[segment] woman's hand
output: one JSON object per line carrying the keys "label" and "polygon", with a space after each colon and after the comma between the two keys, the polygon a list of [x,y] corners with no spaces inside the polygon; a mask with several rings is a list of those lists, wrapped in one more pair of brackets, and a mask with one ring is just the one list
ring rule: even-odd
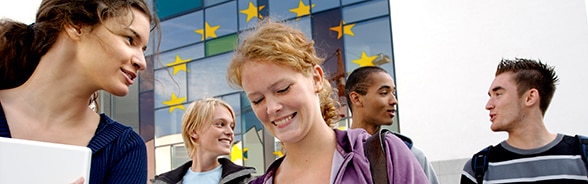
{"label": "woman's hand", "polygon": [[70,184],[83,184],[84,183],[84,179],[85,178],[81,177],[80,178]]}

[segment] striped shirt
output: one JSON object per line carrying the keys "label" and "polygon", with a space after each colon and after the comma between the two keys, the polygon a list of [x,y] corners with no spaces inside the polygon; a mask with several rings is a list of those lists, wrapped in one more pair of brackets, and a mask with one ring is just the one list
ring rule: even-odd
{"label": "striped shirt", "polygon": [[[581,157],[580,147],[578,141],[575,137],[559,134],[555,140],[545,146],[534,149],[520,149],[510,146],[504,141],[493,147],[487,157],[488,161],[488,167],[483,179],[483,183],[562,183],[571,184],[580,183],[584,184],[588,183],[588,172],[585,164]],[[475,178],[470,159],[466,163],[462,172],[461,179],[461,184],[472,184],[477,183]]]}

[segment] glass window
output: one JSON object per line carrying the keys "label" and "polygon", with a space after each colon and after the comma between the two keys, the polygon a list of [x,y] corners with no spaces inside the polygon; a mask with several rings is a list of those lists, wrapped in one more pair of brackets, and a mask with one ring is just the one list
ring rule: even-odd
{"label": "glass window", "polygon": [[140,133],[142,137],[145,141],[148,141],[153,139],[155,134],[154,131],[154,113],[153,115],[154,110],[153,91],[147,91],[149,92],[144,92],[139,94],[139,121]]}
{"label": "glass window", "polygon": [[358,21],[385,15],[389,15],[389,8],[388,1],[384,0],[375,0],[371,1],[367,1],[363,3],[348,7],[343,8],[343,17],[344,21],[350,23]]}
{"label": "glass window", "polygon": [[198,59],[204,57],[204,44],[200,43],[186,47],[162,53],[159,56],[159,61],[154,63],[157,69],[161,68],[167,65],[168,65],[184,60],[189,60],[189,61]]}
{"label": "glass window", "polygon": [[176,105],[188,102],[186,97],[187,93],[186,81],[187,71],[186,63],[167,68],[158,70],[155,71],[155,78],[157,79],[155,82],[155,108],[171,107],[170,111],[177,109],[182,109],[185,107],[176,107]]}
{"label": "glass window", "polygon": [[384,56],[388,56],[388,58],[393,58],[392,49],[391,28],[389,22],[389,18],[385,17],[365,22],[356,23],[353,28],[354,36],[345,37],[345,59],[346,71],[350,72],[359,67],[365,65],[379,65],[384,68],[392,74],[393,68],[393,63],[382,63],[378,64],[373,62],[380,60],[379,55]]}
{"label": "glass window", "polygon": [[342,5],[346,5],[348,4],[355,3],[363,1],[370,1],[368,0],[341,0]]}
{"label": "glass window", "polygon": [[314,13],[333,8],[339,7],[339,0],[310,0],[310,3],[316,5],[310,10]]}
{"label": "glass window", "polygon": [[221,97],[224,101],[230,104],[234,111],[236,116],[236,119],[234,133],[234,142],[236,142],[242,140],[242,134],[243,132],[242,127],[243,127],[240,122],[240,113],[241,109],[240,104],[240,95],[237,91],[237,93],[234,93],[227,95]]}
{"label": "glass window", "polygon": [[155,134],[155,138],[163,137],[163,136],[175,134],[180,134],[181,132],[181,119],[185,110],[183,109],[171,110],[171,108],[162,108],[164,109],[159,109],[155,110],[155,131],[154,129]]}
{"label": "glass window", "polygon": [[202,40],[202,35],[195,32],[195,30],[200,29],[204,26],[203,15],[202,11],[198,11],[193,13],[192,13],[171,19],[161,22],[161,26],[162,34],[160,49],[162,52],[184,46],[190,44],[198,42]]}
{"label": "glass window", "polygon": [[235,50],[237,46],[237,41],[238,37],[237,34],[232,34],[234,35],[231,35],[216,39],[207,41],[206,44],[206,56],[212,56],[218,54],[229,52]]}
{"label": "glass window", "polygon": [[310,13],[311,7],[314,5],[309,4],[309,0],[290,0],[286,1],[284,0],[278,1],[274,0],[269,2],[269,6],[270,16],[278,20],[284,20],[309,15]]}
{"label": "glass window", "polygon": [[177,144],[171,146],[171,168],[176,168],[181,166],[187,162],[191,160],[192,159],[188,156],[188,152],[184,144]]}
{"label": "glass window", "polygon": [[189,0],[191,1],[183,0],[164,0],[166,1],[160,0],[162,1],[156,1],[156,9],[159,19],[163,20],[172,16],[186,12],[190,10],[196,9],[202,7],[202,0]]}
{"label": "glass window", "polygon": [[310,17],[304,17],[297,20],[296,19],[284,22],[287,24],[303,32],[303,34],[305,34],[309,40],[312,39],[312,33],[311,22]]}
{"label": "glass window", "polygon": [[[209,8],[205,9],[205,14],[206,24],[204,28],[205,39],[211,39],[219,37],[230,34],[237,33],[237,6],[235,1],[223,4]],[[199,26],[199,29],[202,29],[202,26]]]}
{"label": "glass window", "polygon": [[251,0],[240,0],[238,1],[239,21],[239,30],[242,30],[254,27],[260,19],[262,17],[259,11],[261,11],[267,8],[268,7],[262,6],[258,6],[257,1]]}
{"label": "glass window", "polygon": [[204,0],[206,8],[207,7],[212,6],[217,4],[221,4],[220,3],[228,1],[229,0]]}
{"label": "glass window", "polygon": [[191,70],[188,74],[188,80],[189,84],[188,87],[189,101],[193,101],[197,99],[208,97],[212,97],[233,92],[237,92],[238,90],[233,88],[228,85],[226,78],[226,74],[228,65],[232,56],[231,52],[226,54],[219,55],[212,57],[206,58],[198,61],[192,62],[188,64],[188,70]]}
{"label": "glass window", "polygon": [[159,62],[159,59],[158,61],[154,61],[154,56],[147,56],[149,57],[145,57],[147,65],[146,69],[144,71],[140,71],[138,75],[139,77],[138,82],[139,88],[139,92],[141,92],[150,91],[154,89],[153,82],[154,81],[153,74],[153,69],[155,62]]}

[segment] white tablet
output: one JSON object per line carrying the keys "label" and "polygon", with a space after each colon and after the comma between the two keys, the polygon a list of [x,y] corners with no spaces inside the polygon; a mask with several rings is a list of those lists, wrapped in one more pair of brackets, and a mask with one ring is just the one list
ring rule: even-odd
{"label": "white tablet", "polygon": [[89,182],[92,151],[86,147],[60,144],[0,137],[0,184],[9,183],[35,184],[42,183],[69,184],[83,176],[86,184]]}

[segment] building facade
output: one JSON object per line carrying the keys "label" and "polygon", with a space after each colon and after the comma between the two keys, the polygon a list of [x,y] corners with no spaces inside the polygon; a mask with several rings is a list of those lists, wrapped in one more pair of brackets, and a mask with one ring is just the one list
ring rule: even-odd
{"label": "building facade", "polygon": [[168,0],[152,2],[161,21],[161,39],[154,36],[153,43],[160,43],[158,55],[153,55],[156,47],[146,54],[153,62],[152,69],[142,76],[139,87],[139,112],[140,131],[146,140],[153,140],[154,158],[154,172],[158,174],[174,168],[189,160],[181,136],[181,118],[187,105],[195,100],[207,97],[216,97],[225,100],[235,109],[237,117],[234,143],[230,157],[231,161],[244,165],[255,167],[261,175],[267,165],[282,155],[279,142],[266,132],[251,110],[249,101],[242,91],[229,86],[226,79],[226,69],[241,36],[247,34],[261,19],[269,17],[278,21],[282,21],[303,31],[309,38],[314,40],[317,52],[325,61],[322,66],[333,87],[337,89],[337,97],[341,104],[341,114],[344,118],[339,125],[342,130],[348,127],[348,121],[343,86],[346,74],[359,66],[379,65],[394,75],[393,51],[389,4],[387,0],[257,0]]}

